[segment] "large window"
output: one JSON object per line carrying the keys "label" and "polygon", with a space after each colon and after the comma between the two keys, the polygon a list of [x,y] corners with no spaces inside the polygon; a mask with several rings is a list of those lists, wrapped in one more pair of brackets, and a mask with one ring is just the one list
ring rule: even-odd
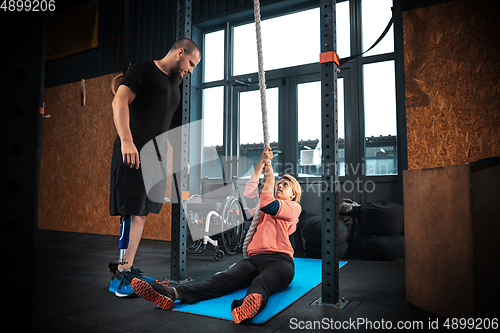
{"label": "large window", "polygon": [[[267,106],[271,148],[277,152],[273,162],[276,173],[290,172],[304,181],[318,181],[322,175],[321,118],[321,93],[319,56],[320,50],[320,8],[295,9],[262,21],[262,39],[267,88]],[[203,34],[203,75],[201,84],[203,112],[203,160],[210,161],[202,165],[202,176],[222,178],[222,166],[213,157],[238,156],[238,167],[232,169],[230,176],[247,177],[262,154],[263,144],[260,97],[257,75],[257,58],[255,24],[249,17],[248,21],[229,22],[224,28],[208,30]],[[398,175],[395,60],[393,28],[372,51],[343,65],[337,81],[339,175],[341,182],[372,179],[376,181],[389,182],[396,178],[382,177]],[[337,53],[342,58],[367,50],[382,33],[392,14],[393,0],[338,0],[336,6]]]}

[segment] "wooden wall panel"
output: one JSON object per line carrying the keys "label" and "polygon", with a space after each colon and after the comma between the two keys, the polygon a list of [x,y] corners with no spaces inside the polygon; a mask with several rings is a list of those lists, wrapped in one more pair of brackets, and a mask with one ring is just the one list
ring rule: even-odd
{"label": "wooden wall panel", "polygon": [[443,317],[469,317],[474,311],[474,279],[472,265],[473,261],[473,236],[471,231],[470,182],[469,165],[456,167],[438,168],[408,171],[404,172],[405,203],[405,253],[406,301]]}
{"label": "wooden wall panel", "polygon": [[408,11],[403,14],[404,30],[406,101],[408,152],[408,169],[415,169],[462,164],[483,158],[500,155],[500,26],[497,21],[500,14],[500,1],[479,0],[472,2],[465,0],[458,0],[450,2]]}
{"label": "wooden wall panel", "polygon": [[445,318],[465,318],[470,317],[493,318],[498,316],[498,300],[500,296],[500,288],[497,275],[492,268],[500,266],[500,257],[498,249],[498,235],[500,231],[498,220],[500,213],[500,165],[475,164],[404,171],[405,242],[406,296],[407,302]]}
{"label": "wooden wall panel", "polygon": [[[119,218],[109,216],[109,182],[112,145],[117,134],[114,126],[111,105],[113,96],[110,90],[111,79],[117,74],[111,74],[86,81],[86,102],[84,107],[81,103],[81,83],[79,82],[46,89],[44,95],[46,114],[51,114],[51,118],[43,120],[39,205],[39,228],[46,229],[87,233],[108,234],[119,234]],[[144,238],[163,240],[170,240],[170,229],[171,207],[165,203],[159,215],[149,215],[143,234]]]}

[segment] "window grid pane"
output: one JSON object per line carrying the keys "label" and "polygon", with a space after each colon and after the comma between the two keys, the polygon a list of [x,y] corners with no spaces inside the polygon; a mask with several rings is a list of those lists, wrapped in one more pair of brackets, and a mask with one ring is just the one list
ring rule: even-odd
{"label": "window grid pane", "polygon": [[202,166],[202,177],[222,177],[222,168],[219,160],[223,153],[223,126],[224,94],[224,86],[220,86],[216,87],[203,89],[203,143]]}
{"label": "window grid pane", "polygon": [[[240,151],[239,172],[240,177],[249,177],[261,156],[263,148],[263,130],[261,114],[260,93],[259,89],[250,91],[244,91],[239,93],[239,123]],[[279,101],[279,88],[266,88],[266,102],[268,118],[268,123],[269,139],[270,145],[273,150],[278,148],[278,123]],[[276,166],[279,160],[279,155],[272,160],[273,168],[277,171]]]}
{"label": "window grid pane", "polygon": [[[391,8],[394,0],[361,0],[362,34],[362,50],[365,51],[375,42],[384,30],[387,24],[392,16],[392,12]],[[381,40],[379,44],[370,51],[364,54],[363,56],[369,56],[386,53],[394,52],[394,35],[393,28],[392,25],[385,37]]]}
{"label": "window grid pane", "polygon": [[364,116],[365,130],[365,172],[367,176],[380,175],[395,175],[398,173],[397,166],[397,135],[396,112],[395,74],[394,61],[389,61],[366,64],[363,67]]}
{"label": "window grid pane", "polygon": [[349,1],[344,1],[336,4],[336,33],[337,52],[339,57],[343,58],[347,57],[351,55],[350,50],[350,24],[349,5]]}
{"label": "window grid pane", "polygon": [[[261,21],[261,29],[264,63],[265,70],[270,70],[318,62],[320,50],[320,39],[319,8],[312,9]],[[251,23],[234,27],[233,32],[234,39],[233,44],[233,75],[239,75],[257,72],[258,68],[255,23]]]}
{"label": "window grid pane", "polygon": [[225,31],[223,30],[205,34],[204,37],[204,52],[203,56],[204,66],[203,65],[204,73],[203,71],[204,82],[210,82],[224,79],[224,43]]}
{"label": "window grid pane", "polygon": [[[298,120],[299,174],[301,176],[322,176],[321,159],[322,154],[321,139],[321,81],[297,84],[297,106]],[[339,148],[339,176],[345,176],[345,128],[344,115],[345,111],[344,106],[344,78],[338,78],[337,83],[338,128]]]}

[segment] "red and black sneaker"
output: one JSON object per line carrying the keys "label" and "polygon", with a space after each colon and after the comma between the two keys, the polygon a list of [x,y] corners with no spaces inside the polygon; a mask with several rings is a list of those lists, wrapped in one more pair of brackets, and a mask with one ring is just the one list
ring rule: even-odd
{"label": "red and black sneaker", "polygon": [[175,297],[175,293],[172,287],[167,286],[165,283],[149,283],[146,281],[134,278],[131,283],[133,289],[137,295],[144,299],[152,302],[162,309],[167,310],[171,310],[174,304]]}
{"label": "red and black sneaker", "polygon": [[258,312],[261,306],[263,301],[263,297],[259,294],[254,293],[246,296],[243,300],[241,305],[233,308],[232,311],[232,316],[235,323],[238,324],[247,319],[253,318]]}

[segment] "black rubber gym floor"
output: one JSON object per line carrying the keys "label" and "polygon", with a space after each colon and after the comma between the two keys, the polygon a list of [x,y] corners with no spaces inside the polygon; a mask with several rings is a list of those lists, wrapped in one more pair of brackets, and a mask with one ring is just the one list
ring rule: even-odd
{"label": "black rubber gym floor", "polygon": [[[108,291],[110,275],[107,269],[108,262],[118,260],[117,236],[38,230],[36,240],[36,250],[33,283],[33,298],[31,304],[31,331],[38,332],[248,332],[320,331],[326,329],[333,329],[337,332],[358,332],[381,331],[392,326],[392,331],[405,331],[396,328],[398,324],[405,324],[407,329],[412,325],[414,329],[427,329],[430,321],[438,317],[405,302],[405,272],[404,259],[393,262],[350,260],[340,271],[340,295],[351,302],[342,310],[328,307],[309,305],[321,296],[321,284],[264,325],[237,325],[233,322],[189,314],[161,310],[151,303],[140,298],[118,298]],[[147,275],[161,279],[169,278],[170,262],[170,242],[142,240],[134,263]],[[213,260],[213,249],[209,248],[201,255],[188,254],[187,269],[188,275],[195,280],[205,279],[242,259],[242,254],[226,255],[220,263]]]}

